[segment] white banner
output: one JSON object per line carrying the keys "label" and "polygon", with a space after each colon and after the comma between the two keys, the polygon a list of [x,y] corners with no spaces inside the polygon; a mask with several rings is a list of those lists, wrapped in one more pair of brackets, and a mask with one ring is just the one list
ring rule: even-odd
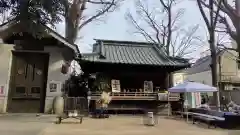
{"label": "white banner", "polygon": [[120,84],[120,80],[113,80],[115,79],[111,80],[111,82],[112,92],[116,92],[117,93],[121,92]]}
{"label": "white banner", "polygon": [[195,94],[194,92],[195,102],[196,107],[202,106],[201,105],[201,93],[200,92],[196,92]]}

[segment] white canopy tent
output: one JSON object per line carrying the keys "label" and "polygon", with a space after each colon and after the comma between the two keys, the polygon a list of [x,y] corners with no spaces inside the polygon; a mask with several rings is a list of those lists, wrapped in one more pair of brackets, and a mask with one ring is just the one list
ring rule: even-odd
{"label": "white canopy tent", "polygon": [[[168,95],[171,93],[187,93],[202,92],[216,92],[219,90],[215,87],[214,87],[200,83],[194,82],[185,82],[181,84],[178,84],[178,85],[168,89],[169,94]],[[169,103],[168,115],[170,115],[170,105]],[[188,119],[188,114],[187,116],[187,121]]]}
{"label": "white canopy tent", "polygon": [[196,92],[216,92],[218,91],[216,87],[214,87],[200,83],[194,82],[185,82],[183,83],[168,89],[168,92],[175,93],[182,93],[191,92],[189,93]]}

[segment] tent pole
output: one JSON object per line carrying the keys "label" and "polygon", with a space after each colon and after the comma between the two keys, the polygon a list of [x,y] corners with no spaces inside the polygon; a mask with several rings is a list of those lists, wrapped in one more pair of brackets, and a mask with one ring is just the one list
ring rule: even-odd
{"label": "tent pole", "polygon": [[167,101],[168,99],[168,116],[170,116],[170,108],[169,97],[169,93],[171,92],[168,92],[168,96]]}
{"label": "tent pole", "polygon": [[187,92],[185,92],[185,99],[184,103],[186,101],[185,111],[183,112],[186,112],[187,122],[188,122],[188,111],[186,111],[187,109],[188,102],[187,97]]}

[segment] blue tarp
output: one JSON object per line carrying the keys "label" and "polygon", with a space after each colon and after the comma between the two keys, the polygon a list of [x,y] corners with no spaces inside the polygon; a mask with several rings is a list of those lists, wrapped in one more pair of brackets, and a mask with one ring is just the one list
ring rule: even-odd
{"label": "blue tarp", "polygon": [[216,87],[214,87],[200,83],[194,82],[185,82],[181,84],[178,84],[178,85],[168,89],[168,92],[180,93],[189,92],[214,92],[218,91]]}

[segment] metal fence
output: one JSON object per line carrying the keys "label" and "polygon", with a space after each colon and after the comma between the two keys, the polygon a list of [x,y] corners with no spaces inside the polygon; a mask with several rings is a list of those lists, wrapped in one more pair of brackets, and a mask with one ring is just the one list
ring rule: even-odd
{"label": "metal fence", "polygon": [[88,113],[88,102],[87,98],[83,97],[64,97],[64,112],[67,114],[69,112],[77,111],[78,115],[79,114],[87,115]]}

